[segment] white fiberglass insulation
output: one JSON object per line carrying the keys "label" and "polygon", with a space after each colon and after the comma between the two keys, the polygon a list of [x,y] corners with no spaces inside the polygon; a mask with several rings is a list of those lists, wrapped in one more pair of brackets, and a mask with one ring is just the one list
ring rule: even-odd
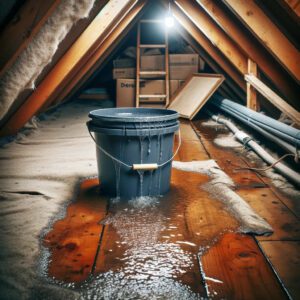
{"label": "white fiberglass insulation", "polygon": [[[37,129],[30,131],[29,135],[21,137],[0,150],[0,210],[1,214],[0,225],[0,299],[18,299],[37,298],[32,293],[38,291],[43,295],[43,289],[50,299],[58,299],[51,294],[60,295],[61,299],[65,298],[64,290],[60,288],[60,293],[56,294],[55,287],[41,282],[37,280],[37,263],[39,255],[39,239],[42,229],[47,226],[51,218],[59,218],[56,213],[74,197],[74,192],[80,178],[97,175],[95,147],[89,135],[85,124],[88,118],[88,112],[97,107],[95,106],[72,103],[60,108],[40,121]],[[66,291],[70,299],[74,299],[72,291]]]}
{"label": "white fiberglass insulation", "polygon": [[35,82],[43,70],[51,61],[60,43],[65,37],[75,23],[79,20],[88,16],[94,4],[95,0],[63,0],[46,22],[25,50],[20,55],[12,66],[4,75],[0,81],[0,120],[4,117],[14,101],[24,89],[35,89]]}
{"label": "white fiberglass insulation", "polygon": [[253,209],[237,194],[232,189],[234,184],[230,177],[222,171],[214,160],[208,160],[204,161],[197,161],[185,162],[173,161],[172,167],[185,171],[196,172],[207,175],[211,177],[211,181],[210,181],[201,187],[208,191],[215,199],[222,201],[225,205],[240,222],[241,226],[240,231],[246,233],[252,233],[260,235],[271,234],[273,231],[270,225],[266,221],[253,211]]}
{"label": "white fiberglass insulation", "polygon": [[229,133],[231,134],[221,134],[216,137],[213,142],[218,146],[222,147],[237,148],[241,148],[244,146],[238,141],[237,141],[234,135],[234,134]]}

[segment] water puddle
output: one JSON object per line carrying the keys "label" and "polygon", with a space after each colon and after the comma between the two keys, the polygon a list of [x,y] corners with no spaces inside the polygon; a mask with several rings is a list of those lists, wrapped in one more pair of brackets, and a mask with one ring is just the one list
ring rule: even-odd
{"label": "water puddle", "polygon": [[[48,278],[52,278],[53,282],[78,291],[83,299],[200,299],[207,296],[204,277],[199,262],[199,257],[225,232],[237,230],[239,224],[223,207],[222,203],[210,198],[209,194],[199,187],[210,179],[206,175],[186,172],[172,169],[171,189],[167,196],[161,197],[141,196],[124,203],[116,198],[109,202],[108,209],[106,199],[95,189],[88,189],[81,193],[76,201],[67,208],[66,216],[55,223],[43,239],[43,251],[49,253],[44,263],[45,273]],[[216,224],[216,214],[218,219]]]}

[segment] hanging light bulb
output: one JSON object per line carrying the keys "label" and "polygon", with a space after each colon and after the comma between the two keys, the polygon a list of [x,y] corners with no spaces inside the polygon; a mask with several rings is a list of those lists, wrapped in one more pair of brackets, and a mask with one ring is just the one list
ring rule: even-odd
{"label": "hanging light bulb", "polygon": [[165,24],[167,28],[170,28],[174,26],[174,20],[171,10],[171,6],[169,1],[169,8],[167,14],[165,18]]}

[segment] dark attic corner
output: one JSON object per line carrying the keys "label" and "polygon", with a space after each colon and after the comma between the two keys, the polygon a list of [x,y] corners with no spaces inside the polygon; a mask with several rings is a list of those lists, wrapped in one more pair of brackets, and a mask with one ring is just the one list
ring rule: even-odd
{"label": "dark attic corner", "polygon": [[50,0],[46,1],[12,0],[0,2],[0,244],[0,299],[294,299],[300,299],[300,227],[299,223],[300,209],[300,121],[299,82],[300,76],[299,33],[300,0]]}

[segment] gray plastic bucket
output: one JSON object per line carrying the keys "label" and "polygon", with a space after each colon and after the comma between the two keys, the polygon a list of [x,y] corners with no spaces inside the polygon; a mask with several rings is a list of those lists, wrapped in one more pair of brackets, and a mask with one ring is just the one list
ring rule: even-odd
{"label": "gray plastic bucket", "polygon": [[[98,169],[99,178],[103,192],[108,195],[125,199],[129,199],[141,196],[154,196],[163,195],[168,192],[170,187],[171,163],[173,156],[173,149],[174,133],[179,129],[178,114],[176,111],[161,109],[133,108],[113,108],[111,109],[101,109],[92,111],[88,114],[91,119],[87,124],[90,133],[93,131],[95,138],[91,135],[96,144]],[[135,164],[157,164],[159,168],[152,170],[134,170],[132,166]]]}

